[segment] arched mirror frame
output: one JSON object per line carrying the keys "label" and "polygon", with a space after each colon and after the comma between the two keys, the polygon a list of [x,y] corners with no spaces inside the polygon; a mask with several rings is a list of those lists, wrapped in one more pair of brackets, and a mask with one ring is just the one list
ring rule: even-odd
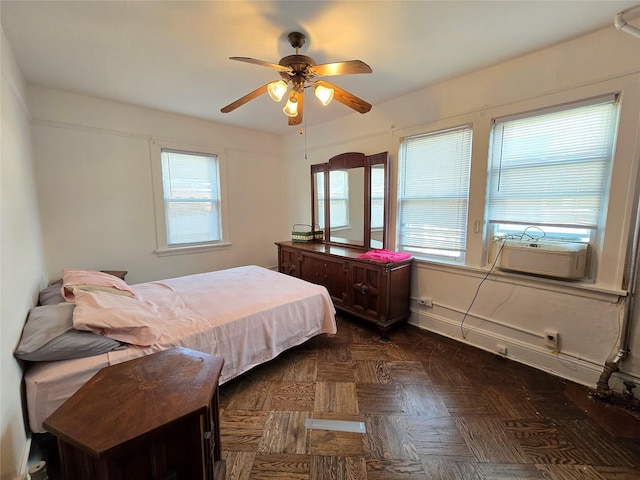
{"label": "arched mirror frame", "polygon": [[[311,211],[312,225],[318,225],[318,210],[322,208],[324,216],[324,243],[335,245],[354,247],[366,250],[373,248],[387,248],[388,241],[389,187],[388,152],[383,152],[368,156],[357,152],[349,152],[334,156],[325,163],[311,165]],[[330,202],[325,200],[321,206],[318,195],[316,175],[320,174],[324,175],[323,187],[324,185],[323,199],[330,199],[330,182],[325,180],[329,178],[330,171],[357,169],[362,167],[364,171],[364,185],[362,190],[364,193],[362,219],[363,230],[362,235],[362,243],[347,240],[338,242],[333,240],[330,224],[331,220]],[[383,188],[384,196],[382,204],[382,235],[381,244],[372,245],[372,168],[382,168],[384,172],[383,177]]]}

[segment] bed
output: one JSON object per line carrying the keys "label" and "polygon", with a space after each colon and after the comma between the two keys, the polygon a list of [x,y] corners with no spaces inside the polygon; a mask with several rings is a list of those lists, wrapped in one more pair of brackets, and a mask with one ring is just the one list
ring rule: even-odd
{"label": "bed", "polygon": [[[29,360],[25,373],[26,396],[29,425],[34,433],[44,432],[42,422],[101,368],[175,346],[181,346],[224,357],[225,363],[220,380],[222,384],[319,334],[336,334],[335,309],[326,288],[258,266],[245,266],[230,269],[132,285],[122,282],[121,287],[89,285],[85,282],[71,287],[66,282],[62,290],[67,296],[67,301],[49,309],[56,312],[73,309],[73,328],[67,328],[68,333],[100,342],[113,342],[104,353],[54,361],[45,361],[32,353],[24,358]],[[20,348],[26,335],[28,320],[24,330]]]}

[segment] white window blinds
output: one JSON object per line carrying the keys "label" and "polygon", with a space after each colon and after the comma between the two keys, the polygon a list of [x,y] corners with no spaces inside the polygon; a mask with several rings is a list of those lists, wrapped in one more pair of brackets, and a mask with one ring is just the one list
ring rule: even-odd
{"label": "white window blinds", "polygon": [[164,199],[167,236],[167,244],[170,246],[217,242],[221,240],[221,227],[219,173],[218,160],[216,156],[177,152],[163,150],[161,156]]}
{"label": "white window blinds", "polygon": [[461,257],[466,249],[467,213],[469,188],[472,130],[468,125],[459,128],[433,133],[408,137],[401,142],[398,194],[398,249],[426,255],[443,255],[451,257]]}
{"label": "white window blinds", "polygon": [[507,224],[512,223],[541,226],[581,227],[595,229],[600,223],[602,210],[607,194],[608,178],[612,160],[618,110],[615,98],[611,96],[571,106],[559,111],[553,111],[522,118],[496,120],[493,130],[490,160],[490,176],[488,218],[491,223]]}

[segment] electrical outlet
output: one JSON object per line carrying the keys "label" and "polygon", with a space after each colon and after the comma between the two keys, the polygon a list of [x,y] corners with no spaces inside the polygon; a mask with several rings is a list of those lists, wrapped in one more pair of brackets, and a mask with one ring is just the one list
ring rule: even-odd
{"label": "electrical outlet", "polygon": [[544,331],[544,344],[549,348],[556,350],[558,350],[559,342],[559,334],[557,331],[549,330],[548,329]]}
{"label": "electrical outlet", "polygon": [[417,299],[417,303],[420,305],[422,305],[428,307],[432,307],[433,305],[432,299],[427,297],[420,297]]}

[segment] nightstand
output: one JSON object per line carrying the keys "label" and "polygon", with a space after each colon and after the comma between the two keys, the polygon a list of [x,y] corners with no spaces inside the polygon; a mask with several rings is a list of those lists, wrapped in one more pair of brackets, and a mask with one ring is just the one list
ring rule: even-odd
{"label": "nightstand", "polygon": [[58,440],[62,473],[67,480],[117,480],[152,479],[175,480],[224,480],[225,466],[221,458],[218,412],[218,382],[224,362],[222,358],[179,347],[103,368],[42,423]]}

